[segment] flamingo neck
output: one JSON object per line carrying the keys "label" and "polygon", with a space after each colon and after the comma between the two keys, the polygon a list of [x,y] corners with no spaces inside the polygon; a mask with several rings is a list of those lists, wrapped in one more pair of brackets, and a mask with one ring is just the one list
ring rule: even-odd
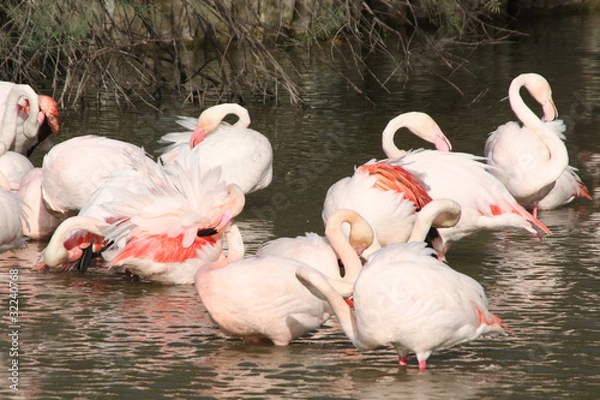
{"label": "flamingo neck", "polygon": [[296,277],[301,283],[317,297],[328,302],[344,332],[356,347],[360,349],[365,349],[370,348],[361,338],[354,313],[343,297],[336,291],[323,274],[309,267],[301,267],[296,270]]}
{"label": "flamingo neck", "polygon": [[382,148],[387,157],[392,158],[399,158],[405,155],[406,151],[398,148],[394,142],[395,134],[398,130],[406,126],[407,114],[402,114],[389,121],[384,130],[382,134]]}
{"label": "flamingo neck", "polygon": [[523,124],[525,126],[534,132],[543,130],[543,122],[527,105],[523,100],[520,94],[520,90],[526,83],[526,76],[522,75],[512,81],[508,91],[510,105],[514,113]]}
{"label": "flamingo neck", "polygon": [[521,75],[513,80],[509,88],[509,100],[512,110],[525,127],[538,137],[547,149],[546,165],[540,166],[538,170],[544,175],[538,179],[539,186],[544,187],[554,183],[564,171],[569,162],[568,152],[562,140],[553,132],[548,129],[545,124],[526,104],[523,100],[520,94],[520,90],[526,83],[526,75]]}
{"label": "flamingo neck", "polygon": [[39,108],[37,94],[27,85],[20,85],[14,84],[9,92],[5,105],[5,109],[0,132],[0,156],[7,152],[14,143],[17,132],[17,126],[19,101],[23,96],[29,101],[30,107],[29,113],[24,124],[24,132],[26,136],[30,138],[35,137],[39,125],[37,117],[37,111]]}
{"label": "flamingo neck", "polygon": [[64,243],[70,233],[80,229],[99,236],[104,237],[105,234],[104,229],[110,225],[91,217],[81,216],[75,216],[67,219],[60,224],[55,231],[43,253],[43,259],[45,264],[49,267],[58,267],[69,260],[69,251],[65,248]]}
{"label": "flamingo neck", "polygon": [[452,227],[459,221],[461,213],[461,209],[457,202],[447,199],[436,199],[425,205],[418,213],[408,242],[424,242],[431,227],[441,228]]}
{"label": "flamingo neck", "polygon": [[[357,253],[357,249],[361,253],[372,244],[374,237],[371,226],[361,217],[356,213],[346,210],[332,215],[327,222],[325,234],[331,245],[341,259],[345,269],[345,276],[341,279],[345,282],[353,283],[358,277],[362,268],[362,263]],[[350,223],[350,239],[347,239],[344,234],[342,228],[343,223]]]}

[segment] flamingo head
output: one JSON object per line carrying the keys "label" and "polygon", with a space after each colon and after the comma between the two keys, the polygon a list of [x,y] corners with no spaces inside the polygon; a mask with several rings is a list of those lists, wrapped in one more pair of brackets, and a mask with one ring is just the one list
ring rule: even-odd
{"label": "flamingo head", "polygon": [[558,112],[552,97],[552,93],[550,85],[544,77],[538,74],[531,73],[529,74],[524,74],[526,78],[524,85],[525,87],[531,95],[542,107],[544,114],[543,121],[550,121],[555,120],[558,116]]}
{"label": "flamingo head", "polygon": [[59,117],[58,106],[56,102],[52,97],[44,95],[39,95],[38,98],[40,110],[43,114],[47,122],[52,134],[57,134],[60,128],[58,118]]}
{"label": "flamingo head", "polygon": [[222,120],[223,116],[216,114],[212,111],[214,107],[211,107],[200,114],[196,127],[194,131],[190,140],[190,147],[193,148],[199,144],[205,139],[206,135],[212,132],[218,127]]}
{"label": "flamingo head", "polygon": [[404,114],[405,118],[404,119],[406,128],[407,128],[417,136],[424,140],[434,144],[437,150],[442,151],[451,151],[452,146],[449,140],[435,121],[428,114],[421,112],[410,112]]}

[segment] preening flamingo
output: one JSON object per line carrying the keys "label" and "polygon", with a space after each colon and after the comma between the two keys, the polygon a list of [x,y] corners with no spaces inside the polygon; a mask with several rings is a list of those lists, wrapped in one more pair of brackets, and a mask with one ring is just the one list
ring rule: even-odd
{"label": "preening flamingo", "polygon": [[[486,333],[504,333],[505,324],[488,310],[488,302],[482,286],[471,278],[454,270],[433,257],[434,252],[423,242],[417,242],[391,244],[372,254],[363,268],[354,286],[354,309],[352,310],[324,275],[310,268],[298,268],[295,275],[315,295],[327,300],[346,334],[359,350],[367,350],[390,345],[399,353],[399,365],[406,365],[408,352],[416,352],[420,370],[425,371],[426,361],[433,351],[446,348],[475,339]],[[429,206],[447,210],[452,215],[457,208],[457,203],[435,200]],[[418,231],[427,232],[427,227],[423,228],[421,222],[431,218],[419,220]],[[430,211],[430,216],[437,214]]]}
{"label": "preening flamingo", "polygon": [[429,195],[432,199],[449,198],[460,204],[462,212],[461,220],[454,227],[438,229],[444,243],[442,254],[446,252],[453,242],[481,229],[492,230],[515,228],[522,229],[540,236],[550,233],[548,228],[523,208],[496,177],[488,173],[482,158],[466,153],[444,151],[443,146],[441,151],[420,149],[408,152],[397,148],[394,142],[395,132],[407,124],[407,120],[414,126],[422,126],[414,130],[423,131],[428,127],[432,132],[429,137],[439,136],[439,128],[430,116],[424,113],[414,112],[399,115],[388,123],[382,134],[382,144],[385,154],[392,159],[389,163],[397,163],[410,169],[422,179]]}
{"label": "preening flamingo", "polygon": [[[333,279],[337,279],[353,283],[358,275],[362,266],[362,262],[359,256],[370,246],[374,238],[373,230],[366,220],[355,211],[342,209],[337,211],[326,221],[325,238],[315,233],[307,233],[303,236],[298,236],[294,238],[279,238],[268,242],[259,248],[256,254],[257,257],[271,257],[275,256],[295,259],[310,266]],[[343,232],[342,227],[345,223],[350,224],[349,237],[347,238]]]}
{"label": "preening flamingo", "polygon": [[[285,346],[292,340],[316,329],[330,317],[331,311],[327,303],[311,294],[295,277],[295,271],[299,268],[309,268],[316,271],[305,264],[293,259],[284,257],[254,257],[240,258],[237,251],[238,256],[203,265],[198,270],[195,277],[195,285],[200,298],[210,316],[225,333],[251,341],[269,340],[278,346]],[[228,243],[234,241],[239,243],[242,238],[234,239],[231,235],[240,235],[239,231],[226,233]],[[344,296],[349,294],[338,288]]]}
{"label": "preening flamingo", "polygon": [[[201,264],[218,259],[222,253],[222,232],[232,218],[240,213],[244,204],[244,196],[236,185],[226,185],[220,178],[219,168],[202,172],[193,160],[181,160],[169,166],[163,166],[142,158],[132,157],[133,168],[144,169],[147,178],[130,181],[126,189],[118,186],[111,187],[116,191],[114,199],[103,204],[111,220],[80,215],[81,218],[91,218],[109,226],[101,231],[102,244],[112,244],[106,251],[111,253],[110,267],[123,267],[131,273],[156,282],[180,284],[193,283],[194,273]],[[55,239],[60,243],[64,243],[70,236]],[[55,267],[60,265],[49,265],[44,255],[46,266]],[[81,247],[76,243],[70,246]]]}
{"label": "preening flamingo", "polygon": [[[160,158],[167,164],[191,151],[200,153],[201,169],[209,169],[221,165],[223,180],[228,184],[236,184],[247,194],[267,187],[272,179],[272,148],[268,139],[260,133],[248,127],[250,123],[250,119],[247,109],[235,103],[224,103],[209,108],[202,112],[198,119],[187,117],[179,117],[178,123],[191,131],[170,133],[161,138],[161,143],[172,143],[163,149],[163,153]],[[238,121],[232,126],[221,120],[231,113],[238,117]]]}
{"label": "preening flamingo", "polygon": [[[509,88],[509,99],[512,110],[524,126],[514,122],[508,122],[489,134],[484,151],[490,171],[505,185],[518,202],[532,207],[534,216],[537,215],[537,205],[551,190],[568,165],[569,159],[566,147],[562,139],[564,128],[562,121],[553,121],[557,116],[557,111],[553,101],[550,85],[543,76],[533,73],[524,73],[513,79]],[[519,95],[522,87],[526,88],[536,101],[541,104],[544,112],[544,121],[540,120]]]}
{"label": "preening flamingo", "polygon": [[29,156],[34,147],[43,142],[52,134],[58,133],[59,128],[58,115],[58,108],[56,102],[50,96],[39,95],[28,85],[15,84],[11,82],[0,82],[0,156],[10,149],[23,154]]}
{"label": "preening flamingo", "polygon": [[44,201],[50,211],[66,216],[74,215],[84,206],[96,189],[103,185],[113,171],[125,167],[132,167],[132,157],[143,158],[144,154],[140,147],[129,143],[113,139],[91,135],[86,135],[72,138],[56,145],[45,155],[42,166],[42,193]]}
{"label": "preening flamingo", "polygon": [[415,212],[431,200],[424,185],[417,174],[412,173],[412,169],[408,169],[409,165],[399,162],[392,164],[389,160],[373,161],[357,167],[353,176],[344,178],[333,184],[326,193],[322,215],[325,224],[337,210],[348,209],[353,210],[363,217],[372,227],[375,237],[372,245],[364,253],[368,254],[387,244],[406,241],[410,235],[415,218]]}

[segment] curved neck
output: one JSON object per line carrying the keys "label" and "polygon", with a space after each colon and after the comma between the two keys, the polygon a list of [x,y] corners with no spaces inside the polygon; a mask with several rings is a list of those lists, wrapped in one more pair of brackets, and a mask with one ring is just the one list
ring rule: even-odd
{"label": "curved neck", "polygon": [[408,112],[399,115],[388,122],[382,134],[382,148],[387,157],[392,158],[399,158],[406,154],[406,150],[401,150],[395,145],[394,141],[395,133],[402,128],[407,128],[415,135],[424,140],[435,145],[437,151],[450,151],[452,147],[450,142],[433,119],[428,114],[421,112]]}
{"label": "curved neck", "polygon": [[541,142],[547,147],[547,153],[546,157],[547,165],[540,166],[539,171],[543,172],[543,176],[547,177],[546,181],[540,180],[540,186],[545,186],[554,182],[564,171],[568,164],[569,160],[568,152],[564,143],[556,134],[548,129],[545,124],[526,104],[523,100],[520,94],[520,89],[526,84],[527,74],[518,77],[513,80],[509,88],[509,99],[512,110],[525,127],[538,137]]}
{"label": "curved neck", "polygon": [[2,122],[2,126],[0,130],[0,156],[9,150],[14,143],[17,129],[17,125],[19,100],[24,97],[29,101],[29,113],[23,126],[25,137],[30,138],[35,137],[40,124],[38,120],[39,104],[37,95],[29,85],[20,85],[14,84],[11,89],[6,100],[4,116]]}
{"label": "curved neck", "polygon": [[[359,256],[362,252],[372,244],[374,237],[373,231],[371,227],[360,215],[353,211],[349,210],[340,210],[332,215],[328,220],[326,225],[325,234],[331,245],[341,259],[345,269],[345,274],[342,280],[346,282],[354,282],[357,278],[362,268],[362,263]],[[341,227],[345,223],[350,223],[350,239],[346,238]]]}
{"label": "curved neck", "polygon": [[444,228],[451,227],[457,224],[460,219],[461,213],[461,209],[459,204],[449,199],[436,199],[428,203],[418,212],[412,232],[408,242],[424,242],[431,227],[440,228]]}
{"label": "curved neck", "polygon": [[103,237],[105,234],[104,230],[110,225],[95,218],[83,216],[73,216],[62,222],[56,229],[43,253],[43,262],[49,267],[59,267],[69,260],[69,252],[64,246],[64,242],[69,234],[76,230],[84,230],[90,233]]}
{"label": "curved neck", "polygon": [[535,132],[538,130],[543,129],[543,122],[527,105],[523,100],[520,94],[520,89],[525,85],[526,75],[522,75],[512,80],[508,93],[510,106],[517,117],[523,124],[525,126]]}
{"label": "curved neck", "polygon": [[406,126],[406,114],[402,114],[389,121],[382,133],[382,148],[387,157],[392,158],[400,158],[407,152],[398,148],[394,142],[395,134],[398,130]]}

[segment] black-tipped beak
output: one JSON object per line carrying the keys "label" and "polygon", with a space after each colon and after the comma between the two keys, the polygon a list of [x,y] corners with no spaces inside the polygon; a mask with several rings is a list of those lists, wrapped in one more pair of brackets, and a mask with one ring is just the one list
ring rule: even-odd
{"label": "black-tipped beak", "polygon": [[217,234],[218,232],[217,228],[216,227],[213,227],[209,228],[205,228],[198,231],[197,236],[200,237],[212,236]]}

